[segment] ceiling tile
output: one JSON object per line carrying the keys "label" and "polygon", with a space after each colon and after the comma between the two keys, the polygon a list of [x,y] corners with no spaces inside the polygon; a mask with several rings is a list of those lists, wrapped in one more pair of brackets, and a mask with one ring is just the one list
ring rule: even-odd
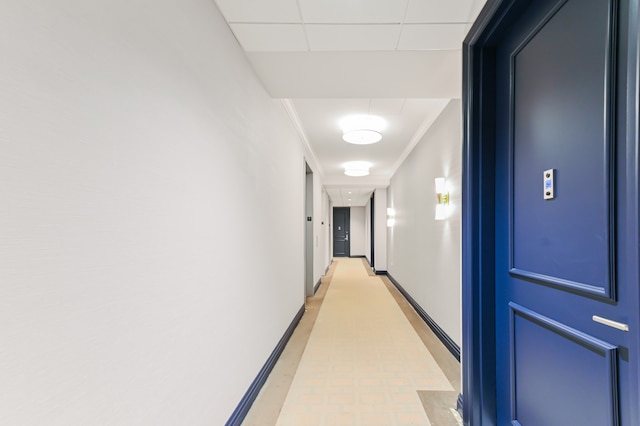
{"label": "ceiling tile", "polygon": [[363,207],[367,205],[370,200],[373,190],[369,188],[367,189],[348,187],[336,187],[332,188],[326,188],[327,193],[333,202],[334,207]]}
{"label": "ceiling tile", "polygon": [[299,0],[303,19],[305,23],[401,23],[404,16],[408,0]]}
{"label": "ceiling tile", "polygon": [[385,116],[390,115],[400,114],[402,111],[406,102],[406,98],[401,98],[397,99],[372,99],[370,103],[369,110],[369,114]]}
{"label": "ceiling tile", "polygon": [[467,31],[468,24],[413,24],[409,25],[403,25],[398,50],[448,50],[461,49],[463,41]]}
{"label": "ceiling tile", "polygon": [[478,0],[410,0],[404,20],[405,23],[464,23],[474,21],[476,13]]}
{"label": "ceiling tile", "polygon": [[277,51],[282,52],[308,51],[304,30],[302,24],[230,24],[230,26],[241,45],[248,52],[273,52]]}
{"label": "ceiling tile", "polygon": [[311,51],[376,51],[395,50],[400,33],[401,25],[305,25]]}
{"label": "ceiling tile", "polygon": [[300,23],[300,17],[296,0],[215,0],[220,10],[228,22],[281,23]]}

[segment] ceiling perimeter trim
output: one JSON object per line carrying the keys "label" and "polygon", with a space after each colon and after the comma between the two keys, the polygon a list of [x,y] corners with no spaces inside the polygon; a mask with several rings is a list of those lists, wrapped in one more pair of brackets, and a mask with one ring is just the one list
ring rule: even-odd
{"label": "ceiling perimeter trim", "polygon": [[302,142],[304,148],[310,157],[306,159],[308,163],[310,162],[315,172],[319,174],[321,178],[324,178],[324,172],[312,147],[306,134],[305,130],[291,99],[281,99],[281,102],[288,115]]}
{"label": "ceiling perimeter trim", "polygon": [[393,167],[390,174],[390,179],[394,176],[397,171],[404,162],[432,125],[440,116],[452,99],[443,99],[443,103],[439,112],[426,118],[419,127],[409,143],[403,152],[399,157]]}

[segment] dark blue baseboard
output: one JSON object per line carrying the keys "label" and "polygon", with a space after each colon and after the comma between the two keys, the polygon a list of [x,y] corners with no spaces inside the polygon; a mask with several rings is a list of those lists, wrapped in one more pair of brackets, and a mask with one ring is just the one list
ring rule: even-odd
{"label": "dark blue baseboard", "polygon": [[[431,328],[434,333],[457,360],[460,361],[460,348],[446,333],[426,312],[394,278],[385,271],[385,273],[389,279],[412,306],[418,314],[427,324]],[[379,274],[377,270],[375,274]]]}
{"label": "dark blue baseboard", "polygon": [[314,292],[313,290],[314,295],[316,294],[321,284],[321,279],[319,279],[317,283],[314,286]]}
{"label": "dark blue baseboard", "polygon": [[355,255],[351,256],[348,257],[352,258],[366,258],[366,256],[364,255]]}
{"label": "dark blue baseboard", "polygon": [[386,270],[376,270],[375,273],[377,275],[387,275],[388,277],[388,274]]}
{"label": "dark blue baseboard", "polygon": [[240,426],[245,418],[257,396],[282,353],[293,332],[297,326],[305,311],[304,304],[297,313],[289,326],[266,362],[254,380],[225,425],[226,426]]}

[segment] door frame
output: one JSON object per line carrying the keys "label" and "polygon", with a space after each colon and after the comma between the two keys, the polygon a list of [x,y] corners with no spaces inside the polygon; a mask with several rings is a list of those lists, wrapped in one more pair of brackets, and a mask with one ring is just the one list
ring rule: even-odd
{"label": "door frame", "polygon": [[375,243],[374,245],[375,239],[375,191],[371,194],[370,203],[370,239],[369,237],[370,245],[370,266],[374,269],[375,261]]}
{"label": "door frame", "polygon": [[314,270],[314,221],[313,223],[314,210],[313,171],[305,158],[305,188],[304,192],[305,212],[304,216],[305,230],[305,239],[304,252],[305,258],[304,265],[305,274],[304,278],[305,298],[314,295],[314,284],[313,280]]}
{"label": "door frame", "polygon": [[[462,304],[463,348],[462,363],[463,380],[462,408],[465,425],[496,425],[496,404],[495,389],[496,383],[495,300],[495,226],[494,222],[495,202],[494,192],[495,176],[495,88],[495,45],[510,29],[522,11],[532,0],[489,0],[483,9],[463,43],[463,153],[462,238]],[[627,52],[620,53],[629,55],[628,65],[626,130],[628,139],[636,141],[636,151],[627,159],[628,175],[636,177],[627,181],[628,214],[625,219],[625,229],[633,235],[640,235],[640,200],[638,196],[640,169],[637,149],[639,129],[638,116],[638,78],[640,42],[638,0],[629,0],[629,32],[631,36]],[[625,249],[631,257],[640,258],[637,245],[629,244]],[[629,275],[639,279],[640,269],[637,265],[627,265]],[[640,372],[637,367],[632,373],[637,382],[640,378]]]}

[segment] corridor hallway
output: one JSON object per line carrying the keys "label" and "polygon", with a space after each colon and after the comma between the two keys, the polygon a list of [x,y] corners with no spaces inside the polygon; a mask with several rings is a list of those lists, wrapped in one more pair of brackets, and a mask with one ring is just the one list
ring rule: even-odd
{"label": "corridor hallway", "polygon": [[378,425],[428,425],[441,426],[461,424],[455,408],[460,388],[460,365],[385,276],[376,276],[364,259],[336,258],[324,278],[317,294],[307,300],[306,312],[243,423],[247,426]]}

